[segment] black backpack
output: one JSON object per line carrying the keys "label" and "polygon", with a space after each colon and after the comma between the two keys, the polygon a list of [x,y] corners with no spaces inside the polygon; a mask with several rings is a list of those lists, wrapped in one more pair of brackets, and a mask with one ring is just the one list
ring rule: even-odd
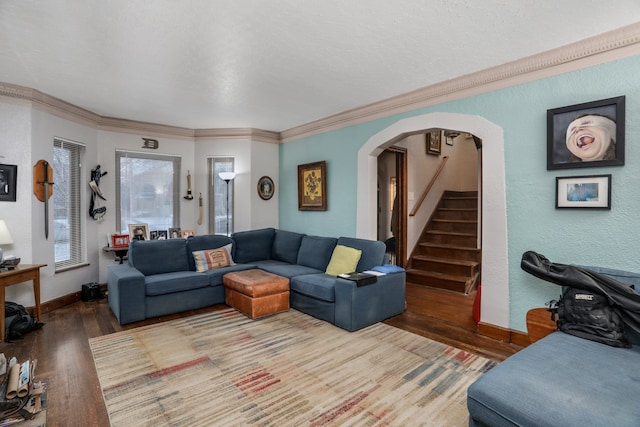
{"label": "black backpack", "polygon": [[44,324],[35,320],[35,318],[28,313],[24,306],[13,302],[5,302],[5,341],[10,341],[21,338],[28,332],[41,328]]}
{"label": "black backpack", "polygon": [[610,304],[606,296],[579,289],[566,287],[559,301],[550,302],[552,313],[557,314],[556,324],[560,330],[571,335],[617,347],[631,347],[624,330],[624,324],[617,308]]}

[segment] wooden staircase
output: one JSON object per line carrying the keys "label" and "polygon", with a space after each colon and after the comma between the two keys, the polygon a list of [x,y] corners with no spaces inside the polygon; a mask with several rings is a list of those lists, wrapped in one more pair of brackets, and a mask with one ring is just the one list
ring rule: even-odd
{"label": "wooden staircase", "polygon": [[409,260],[407,270],[407,282],[419,285],[450,290],[466,294],[472,291],[480,281],[481,263],[481,249],[477,248],[478,192],[463,192],[445,191],[437,207],[425,228]]}

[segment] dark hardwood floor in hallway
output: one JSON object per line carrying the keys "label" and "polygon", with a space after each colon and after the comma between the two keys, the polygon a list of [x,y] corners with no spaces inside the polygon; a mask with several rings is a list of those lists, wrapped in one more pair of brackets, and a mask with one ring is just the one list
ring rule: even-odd
{"label": "dark hardwood floor in hallway", "polygon": [[406,297],[407,307],[404,313],[387,320],[385,323],[449,345],[475,353],[496,361],[501,361],[520,350],[522,347],[480,335],[476,331],[476,324],[472,316],[472,307],[477,291],[473,291],[467,295],[456,292],[407,283]]}
{"label": "dark hardwood floor in hallway", "polygon": [[[146,325],[217,310],[227,306],[221,305],[126,325],[119,325],[105,300],[98,301],[86,302],[79,301],[43,314],[44,328],[30,333],[20,340],[0,344],[0,350],[8,358],[15,356],[19,361],[30,357],[37,359],[36,378],[48,380],[47,427],[76,425],[81,426],[108,426],[109,422],[88,343],[90,338]],[[517,347],[478,336],[471,315],[473,294],[467,296],[444,291],[408,285],[407,292],[409,302],[406,313],[390,319],[385,323],[500,361],[517,351]]]}

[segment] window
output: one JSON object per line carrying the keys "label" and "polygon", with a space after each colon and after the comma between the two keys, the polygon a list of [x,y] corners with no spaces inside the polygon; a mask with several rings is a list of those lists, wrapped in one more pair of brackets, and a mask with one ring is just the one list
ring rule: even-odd
{"label": "window", "polygon": [[86,255],[81,210],[81,188],[82,166],[81,162],[85,147],[81,144],[56,138],[54,142],[53,159],[53,180],[54,184],[53,199],[53,221],[54,227],[53,232],[55,256],[55,268],[57,272],[64,269],[86,263]]}
{"label": "window", "polygon": [[121,151],[116,151],[116,226],[121,233],[128,234],[128,224],[148,224],[148,231],[163,230],[180,226],[179,207],[180,167],[181,157]]}
{"label": "window", "polygon": [[234,157],[214,157],[209,159],[209,180],[210,184],[209,189],[209,212],[213,212],[213,215],[209,215],[209,232],[213,234],[222,234],[226,235],[233,233],[233,202],[234,198],[233,181],[228,184],[217,175],[221,172],[234,172]]}

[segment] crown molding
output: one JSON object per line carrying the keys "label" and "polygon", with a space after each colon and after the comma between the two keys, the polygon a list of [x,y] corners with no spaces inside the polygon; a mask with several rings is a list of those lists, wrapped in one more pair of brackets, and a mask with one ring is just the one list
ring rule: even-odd
{"label": "crown molding", "polygon": [[235,139],[249,139],[253,141],[258,141],[277,144],[280,143],[280,134],[277,132],[252,128],[225,128],[217,129],[213,128],[211,129],[196,129],[194,137],[196,141],[226,139],[224,140]]}
{"label": "crown molding", "polygon": [[477,72],[465,75],[360,107],[352,109],[290,129],[281,132],[282,143],[296,139],[345,127],[388,116],[507,87],[630,56],[640,54],[640,22],[571,44]]}
{"label": "crown molding", "polygon": [[0,82],[0,98],[7,102],[24,103],[62,118],[102,130],[109,131],[197,141],[216,139],[247,139],[271,143],[281,143],[417,109],[496,90],[627,57],[640,54],[640,22],[574,43],[491,68],[459,77],[336,114],[280,132],[248,128],[194,129],[102,116],[31,88]]}

